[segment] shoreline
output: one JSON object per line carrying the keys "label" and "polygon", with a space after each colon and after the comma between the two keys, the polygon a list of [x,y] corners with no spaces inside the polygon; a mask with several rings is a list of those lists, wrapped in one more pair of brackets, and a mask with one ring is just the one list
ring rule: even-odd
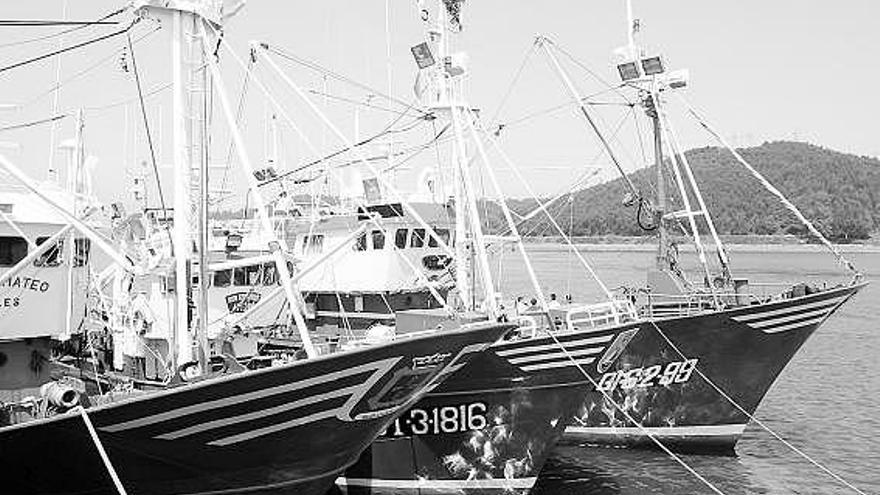
{"label": "shoreline", "polygon": [[[804,243],[793,237],[764,236],[727,238],[722,236],[722,241],[727,249],[732,252],[819,253],[828,252],[826,247],[820,244]],[[572,242],[579,250],[601,252],[652,252],[656,250],[656,240],[652,237],[601,236],[603,237],[581,237],[573,238]],[[568,248],[561,238],[545,237],[541,238],[526,238],[526,244],[529,248],[539,250],[564,250]],[[880,243],[863,243],[861,244],[842,244],[834,245],[843,253],[853,253],[880,254]],[[683,240],[678,240],[682,247],[683,252],[688,251],[688,243]]]}

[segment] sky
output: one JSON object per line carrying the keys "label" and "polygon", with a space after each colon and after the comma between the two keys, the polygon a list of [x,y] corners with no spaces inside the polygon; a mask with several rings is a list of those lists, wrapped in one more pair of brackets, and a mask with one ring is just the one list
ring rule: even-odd
{"label": "sky", "polygon": [[[641,28],[637,41],[650,53],[661,53],[670,69],[688,68],[691,80],[683,95],[737,146],[751,146],[774,140],[799,140],[858,155],[880,156],[880,100],[874,91],[880,76],[880,2],[869,0],[822,1],[804,0],[709,2],[702,0],[632,0]],[[572,1],[467,0],[463,7],[463,28],[454,45],[469,54],[468,99],[489,125],[507,124],[499,142],[522,169],[531,187],[542,196],[562,190],[586,170],[597,168],[593,181],[614,177],[612,167],[572,105],[545,112],[570,100],[542,52],[532,50],[536,35],[548,36],[571,57],[562,60],[583,95],[606,90],[600,80],[616,82],[613,50],[626,43],[626,13],[624,0]],[[405,101],[412,101],[416,68],[408,49],[425,37],[413,0],[355,0],[327,2],[251,0],[225,27],[236,56],[246,58],[249,40],[263,40]],[[136,164],[149,159],[131,71],[124,71],[120,53],[126,38],[119,37],[62,55],[60,73],[57,57],[0,73],[0,108],[18,107],[0,112],[0,128],[55,116],[52,87],[59,72],[63,83],[58,94],[57,114],[72,114],[84,107],[86,151],[98,160],[93,182],[102,200],[115,200],[123,195]],[[395,115],[345,103],[342,98],[383,107],[384,102],[355,87],[333,81],[325,84],[314,72],[278,61],[305,88],[333,95],[316,100],[350,140],[381,130]],[[44,177],[50,158],[57,168],[65,164],[64,152],[50,148],[73,136],[74,118],[65,118],[55,125],[46,124],[0,133],[0,152],[36,178]],[[122,6],[122,2],[107,0],[74,1],[44,0],[37,2],[2,2],[1,19],[95,19]],[[638,129],[629,107],[595,107],[597,119],[608,134],[621,125],[611,142],[629,171],[643,166],[653,159],[638,143],[648,137],[643,117]],[[134,45],[143,86],[149,92],[170,80],[166,27]],[[272,112],[266,98],[251,86],[245,100],[244,135],[254,162],[264,164],[269,147],[268,117]],[[60,39],[15,44],[59,30],[55,28],[0,28],[0,62],[3,66],[56,49]],[[160,164],[171,163],[170,92],[161,90],[146,101]],[[342,145],[288,94],[281,100],[316,147],[327,153]],[[304,141],[283,125],[279,132],[282,168],[313,159]],[[224,78],[233,105],[239,101],[243,73],[229,53],[220,52]],[[694,123],[682,118],[678,130],[684,148],[715,144]],[[224,163],[230,134],[220,125],[211,148],[215,163]],[[527,189],[498,167],[506,195],[524,197]],[[110,26],[79,31],[62,39],[64,46],[120,27]],[[226,180],[228,189],[240,188],[244,178],[233,170]],[[144,21],[132,31],[136,39],[152,30],[155,25]],[[278,79],[262,71],[270,88],[281,88]],[[414,181],[419,171],[403,171],[401,181]],[[164,182],[170,183],[170,172],[163,167]]]}

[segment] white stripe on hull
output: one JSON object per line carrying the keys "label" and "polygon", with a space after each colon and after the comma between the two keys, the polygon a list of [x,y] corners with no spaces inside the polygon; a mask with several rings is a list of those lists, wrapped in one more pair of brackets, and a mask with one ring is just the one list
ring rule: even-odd
{"label": "white stripe on hull", "polygon": [[[499,355],[505,357],[534,352],[549,350],[558,350],[561,346],[554,342],[548,344],[527,346],[528,347],[519,347],[511,349],[505,349],[503,344],[496,344],[494,352]],[[576,346],[598,344],[606,343],[614,337],[613,333],[605,336],[587,338],[578,340],[564,341],[561,342],[562,346],[568,348]]]}
{"label": "white stripe on hull", "polygon": [[507,358],[511,363],[518,365],[538,361],[565,359],[567,360],[571,357],[576,358],[584,356],[598,354],[604,351],[605,347],[591,347],[586,349],[581,349],[567,352],[563,351],[552,353],[524,356],[525,357]]}
{"label": "white stripe on hull", "polygon": [[[752,314],[730,317],[734,320],[745,324],[752,328],[761,330],[766,333],[776,333],[803,327],[822,322],[840,303],[845,297],[838,297],[830,299]],[[808,318],[808,320],[796,321]]]}
{"label": "white stripe on hull", "polygon": [[337,409],[331,409],[295,419],[261,428],[207,442],[208,445],[222,446],[226,446],[295,427],[301,425],[321,420],[328,419],[335,417],[337,413]]}
{"label": "white stripe on hull", "polygon": [[538,477],[487,479],[458,480],[438,479],[427,479],[405,480],[339,477],[336,481],[337,486],[367,487],[374,488],[438,490],[494,489],[531,489],[535,483]]}
{"label": "white stripe on hull", "polygon": [[733,317],[735,320],[746,322],[764,318],[771,316],[787,314],[792,312],[815,308],[832,306],[836,304],[843,298],[840,297],[793,306],[773,310]]}
{"label": "white stripe on hull", "polygon": [[608,437],[615,438],[623,436],[628,437],[647,437],[647,433],[660,438],[716,437],[741,436],[747,424],[732,424],[727,425],[678,426],[664,427],[599,427],[567,426],[564,436],[572,438],[587,438]]}
{"label": "white stripe on hull", "polygon": [[[330,410],[318,412],[304,417],[297,418],[210,441],[208,445],[225,446],[234,444],[299,426],[305,424],[335,417],[344,421],[352,421],[356,419],[350,416],[352,410],[355,406],[374,385],[395,365],[400,358],[394,358],[377,362],[372,364],[374,372],[364,383],[344,389],[349,397],[345,404]],[[485,344],[472,344],[463,348],[438,374],[432,381],[424,385],[425,393],[441,382],[441,377],[453,372],[466,364],[457,362],[464,356],[484,350],[489,345]],[[295,401],[314,403],[334,397],[342,397],[346,395],[340,390]],[[381,411],[372,411],[368,414],[374,417],[387,414],[404,406],[400,404]],[[258,416],[263,411],[257,411],[251,414]]]}
{"label": "white stripe on hull", "polygon": [[[352,391],[345,403],[340,406],[327,410],[314,413],[307,416],[297,418],[210,441],[208,445],[225,446],[249,440],[313,422],[334,418],[344,421],[354,421],[351,415],[353,409],[383,376],[389,372],[402,357],[397,357],[375,362],[365,366],[373,367],[373,372],[366,381],[359,385],[351,387]],[[371,416],[387,415],[401,407],[397,405],[380,411],[369,411]]]}
{"label": "white stripe on hull", "polygon": [[141,427],[201,412],[247,402],[261,398],[293,391],[337,380],[373,370],[375,376],[377,371],[387,371],[402,358],[396,357],[381,361],[364,364],[356,367],[302,380],[292,383],[272,387],[223,398],[182,407],[121,423],[99,427],[103,431],[116,432]]}
{"label": "white stripe on hull", "polygon": [[210,430],[281,413],[299,408],[326,400],[348,396],[356,392],[360,385],[337,389],[333,391],[308,397],[276,406],[247,413],[206,422],[154,437],[160,439],[171,440]]}
{"label": "white stripe on hull", "polygon": [[827,315],[822,315],[822,316],[805,321],[802,321],[786,325],[778,326],[770,328],[762,328],[763,331],[767,333],[775,333],[793,329],[807,326],[819,323],[824,320]]}
{"label": "white stripe on hull", "polygon": [[573,360],[566,358],[564,360],[547,363],[542,363],[531,365],[522,366],[521,369],[525,371],[533,371],[545,369],[549,369],[581,365],[587,365],[595,361],[594,357],[583,359],[577,359]]}
{"label": "white stripe on hull", "polygon": [[820,309],[774,318],[767,320],[759,321],[748,323],[752,328],[762,328],[774,326],[781,324],[806,318],[818,316],[822,316],[830,311],[830,308],[820,308]]}

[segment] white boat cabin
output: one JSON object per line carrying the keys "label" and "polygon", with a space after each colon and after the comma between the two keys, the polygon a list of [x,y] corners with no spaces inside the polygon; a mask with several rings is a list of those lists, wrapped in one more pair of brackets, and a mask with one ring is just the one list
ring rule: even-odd
{"label": "white boat cabin", "polygon": [[[48,380],[50,351],[53,341],[69,339],[71,335],[80,331],[85,317],[91,245],[89,239],[79,236],[72,228],[41,254],[35,255],[37,248],[49,241],[68,223],[54,209],[26,190],[5,184],[0,189],[0,400],[20,398],[8,394],[28,394]],[[75,206],[73,196],[52,182],[41,185],[42,190],[50,194],[69,211],[83,212],[88,204],[80,198]]]}

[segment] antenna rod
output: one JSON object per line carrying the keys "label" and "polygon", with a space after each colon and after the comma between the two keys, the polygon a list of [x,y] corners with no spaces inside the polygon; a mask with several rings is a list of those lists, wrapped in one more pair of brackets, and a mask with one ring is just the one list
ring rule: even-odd
{"label": "antenna rod", "polygon": [[628,45],[630,53],[630,56],[635,56],[634,28],[634,21],[632,5],[632,0],[626,0],[627,18],[627,31]]}

